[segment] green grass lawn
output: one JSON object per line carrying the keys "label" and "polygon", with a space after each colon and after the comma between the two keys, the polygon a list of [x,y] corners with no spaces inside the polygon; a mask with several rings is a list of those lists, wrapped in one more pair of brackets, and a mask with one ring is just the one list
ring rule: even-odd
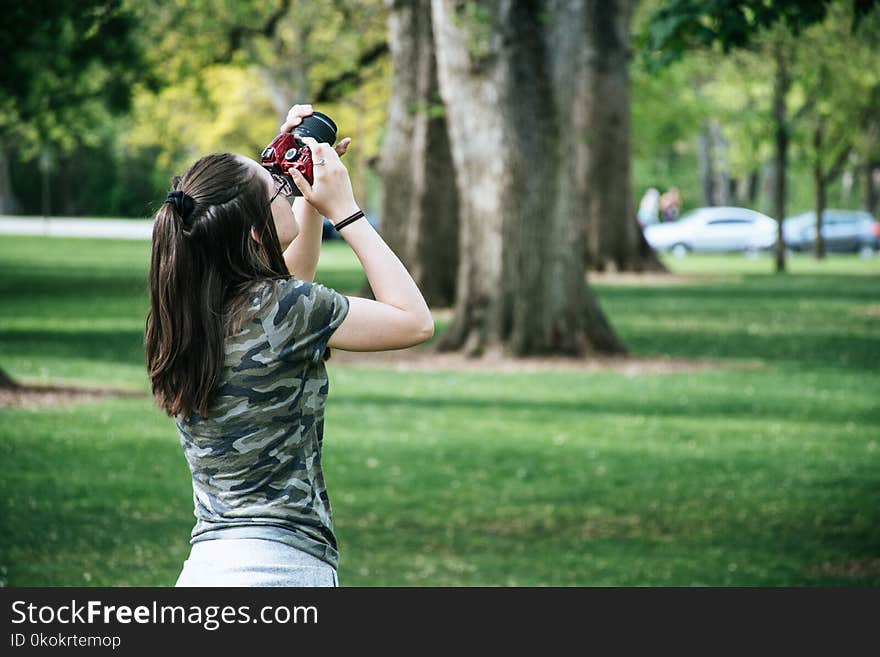
{"label": "green grass lawn", "polygon": [[[833,257],[822,264],[796,257],[788,275],[772,275],[769,257],[692,256],[667,262],[685,277],[663,284],[595,286],[603,306],[635,355],[716,359],[718,368],[685,373],[635,376],[608,371],[501,374],[486,372],[403,372],[329,363],[331,390],[325,433],[325,466],[341,551],[340,582],[349,585],[880,585],[880,383],[880,258]],[[102,585],[172,585],[188,552],[193,516],[189,475],[172,422],[145,396],[35,409],[0,409],[0,500],[0,581],[9,586]],[[110,385],[148,392],[142,346],[149,246],[146,242],[1,236],[0,241],[0,364],[23,382]],[[356,291],[363,275],[346,244],[327,243],[317,279],[346,293]]]}

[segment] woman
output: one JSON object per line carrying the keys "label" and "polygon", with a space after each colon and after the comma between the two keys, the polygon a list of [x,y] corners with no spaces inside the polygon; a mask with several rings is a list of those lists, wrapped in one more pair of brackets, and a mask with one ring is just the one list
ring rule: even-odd
{"label": "woman", "polygon": [[[305,138],[315,161],[312,185],[294,170],[293,179],[304,196],[290,204],[291,186],[245,156],[214,154],[195,162],[176,182],[154,220],[150,286],[150,307],[146,327],[146,361],[156,403],[175,421],[192,477],[196,522],[191,535],[191,552],[178,579],[177,586],[337,586],[337,547],[321,464],[325,404],[329,385],[324,363],[331,347],[355,351],[377,351],[403,348],[422,343],[433,335],[433,319],[419,290],[404,266],[365,219],[349,221],[339,230],[360,260],[377,300],[346,296],[312,281],[320,247],[323,214],[335,225],[358,214],[347,170],[340,159],[350,140],[343,140],[337,148]],[[307,105],[292,108],[280,130],[290,130],[313,110]]]}

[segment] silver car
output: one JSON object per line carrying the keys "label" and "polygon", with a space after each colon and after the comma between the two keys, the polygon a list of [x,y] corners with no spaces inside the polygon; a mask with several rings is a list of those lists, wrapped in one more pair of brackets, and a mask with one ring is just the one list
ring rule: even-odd
{"label": "silver car", "polygon": [[679,221],[651,225],[646,228],[644,234],[651,247],[659,251],[669,251],[678,256],[691,252],[720,252],[755,251],[768,248],[775,243],[777,227],[776,221],[761,213],[746,208],[734,207],[706,207],[696,209],[686,214]]}

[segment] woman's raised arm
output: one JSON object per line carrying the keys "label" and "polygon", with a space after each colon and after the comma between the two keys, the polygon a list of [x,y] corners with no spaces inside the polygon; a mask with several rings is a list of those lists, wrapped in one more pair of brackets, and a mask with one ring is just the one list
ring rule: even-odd
{"label": "woman's raised arm", "polygon": [[[352,248],[360,261],[376,298],[376,301],[358,297],[348,297],[350,303],[348,315],[332,335],[328,343],[330,347],[353,351],[377,351],[405,348],[428,340],[434,334],[434,323],[429,309],[418,287],[400,260],[366,220],[358,220],[341,228],[340,233]],[[336,151],[328,144],[304,138],[312,151],[314,162],[314,182],[311,186],[297,171],[291,170],[294,181],[310,204],[335,224],[359,211],[354,199],[349,176]]]}

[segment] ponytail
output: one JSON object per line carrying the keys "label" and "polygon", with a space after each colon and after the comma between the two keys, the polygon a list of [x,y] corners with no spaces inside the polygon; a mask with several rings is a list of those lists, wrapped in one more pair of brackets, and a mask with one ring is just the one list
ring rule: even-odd
{"label": "ponytail", "polygon": [[[207,416],[224,364],[224,339],[230,326],[239,323],[238,315],[247,308],[247,291],[256,281],[289,277],[274,227],[266,184],[236,155],[217,154],[200,159],[180,178],[174,178],[171,190],[154,216],[149,277],[150,302],[145,331],[145,356],[153,394],[158,404],[170,416],[188,417],[194,412]],[[253,227],[268,238],[259,243],[250,237]]]}

